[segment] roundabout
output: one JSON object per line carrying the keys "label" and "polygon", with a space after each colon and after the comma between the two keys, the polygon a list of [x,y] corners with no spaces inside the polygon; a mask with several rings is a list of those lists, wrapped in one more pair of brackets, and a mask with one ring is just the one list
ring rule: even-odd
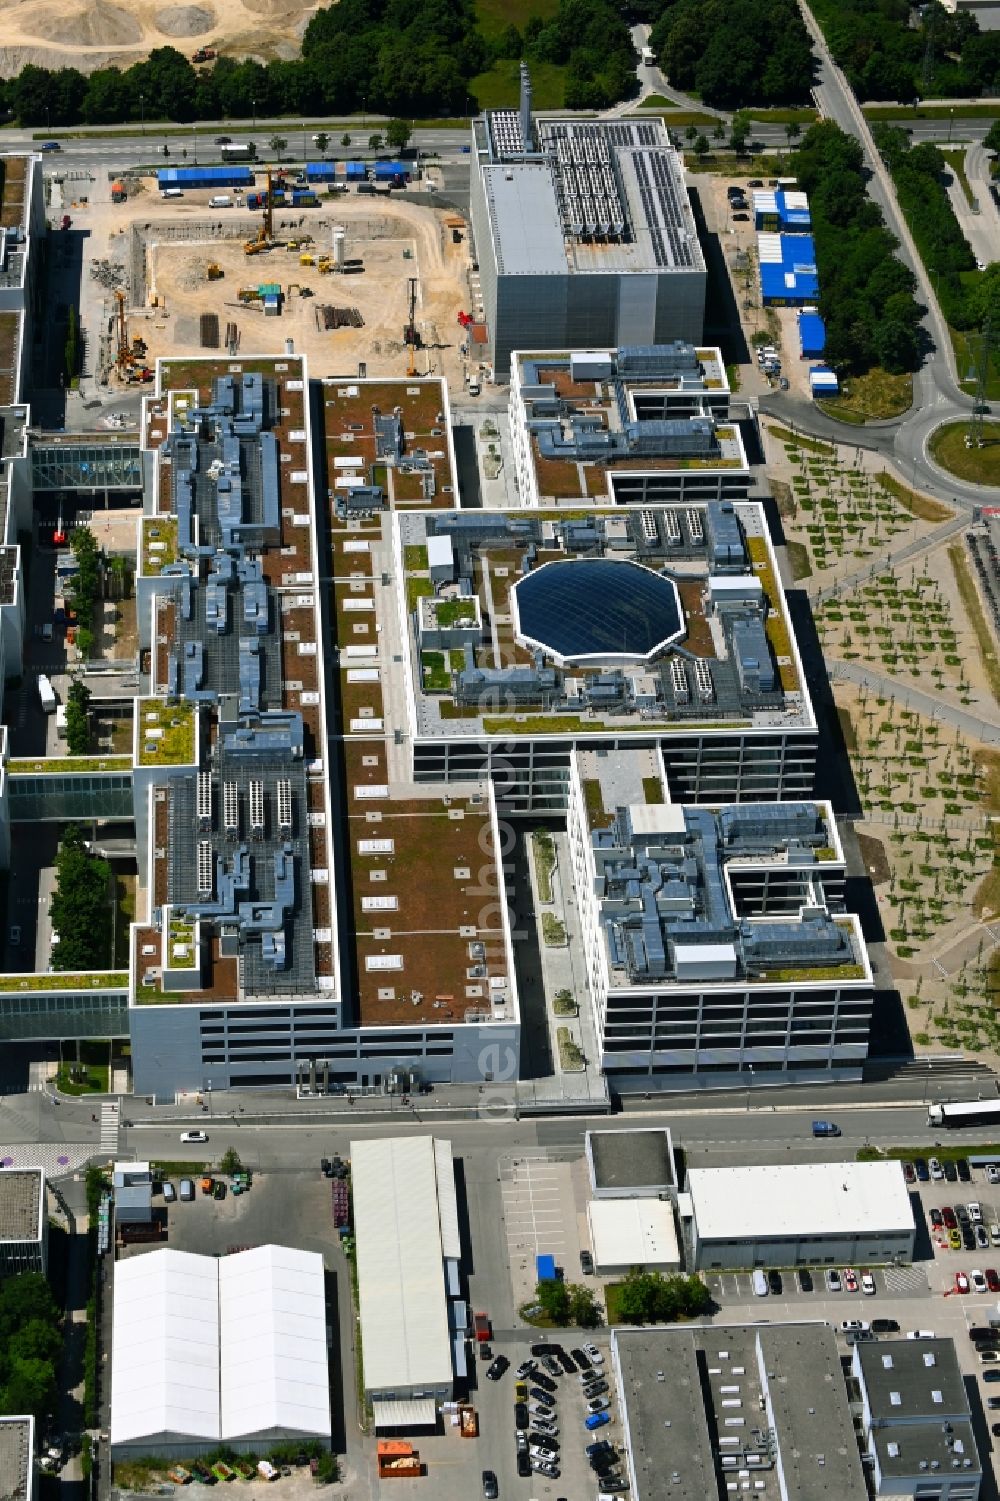
{"label": "roundabout", "polygon": [[929,435],[927,446],[930,457],[942,470],[965,482],[987,486],[1000,487],[1000,422],[987,422],[982,425],[982,446],[968,447],[966,441],[970,428],[969,421],[950,421],[939,426]]}

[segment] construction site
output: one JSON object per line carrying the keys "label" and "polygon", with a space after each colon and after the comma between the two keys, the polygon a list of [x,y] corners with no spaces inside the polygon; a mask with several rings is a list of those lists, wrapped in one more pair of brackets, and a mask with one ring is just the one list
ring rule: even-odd
{"label": "construction site", "polygon": [[258,173],[259,192],[245,198],[261,206],[251,213],[242,193],[225,209],[210,206],[208,191],[187,191],[181,201],[154,200],[149,182],[131,182],[102,205],[100,187],[85,208],[89,273],[84,277],[82,322],[101,336],[93,341],[95,375],[113,388],[143,384],[158,358],[222,350],[234,354],[244,347],[280,353],[291,338],[318,375],[365,368],[370,377],[431,374],[444,376],[456,391],[479,376],[470,329],[470,264],[466,222],[452,211],[409,201],[401,195],[377,199],[344,194],[301,213],[272,208],[271,173]]}

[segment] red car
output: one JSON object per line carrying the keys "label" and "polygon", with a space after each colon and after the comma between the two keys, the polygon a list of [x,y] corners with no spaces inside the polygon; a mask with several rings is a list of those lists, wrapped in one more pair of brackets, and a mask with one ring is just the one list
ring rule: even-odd
{"label": "red car", "polygon": [[849,1268],[844,1271],[844,1279],[845,1289],[850,1293],[856,1293],[858,1290],[858,1278],[855,1270]]}
{"label": "red car", "polygon": [[955,1273],[955,1291],[960,1294],[968,1294],[970,1290],[970,1286],[968,1277],[964,1271],[959,1271]]}
{"label": "red car", "polygon": [[1000,1292],[1000,1276],[995,1269],[987,1268],[984,1274],[986,1279],[989,1292]]}
{"label": "red car", "polygon": [[957,1228],[957,1219],[954,1210],[949,1206],[944,1206],[941,1211],[943,1220],[945,1225],[949,1230]]}

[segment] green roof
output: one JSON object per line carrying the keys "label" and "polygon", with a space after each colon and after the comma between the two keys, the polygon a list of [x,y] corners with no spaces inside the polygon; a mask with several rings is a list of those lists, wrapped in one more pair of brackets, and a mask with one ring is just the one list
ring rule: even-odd
{"label": "green roof", "polygon": [[137,764],[142,767],[185,765],[194,765],[196,753],[196,715],[193,705],[182,701],[157,698],[148,698],[137,701]]}

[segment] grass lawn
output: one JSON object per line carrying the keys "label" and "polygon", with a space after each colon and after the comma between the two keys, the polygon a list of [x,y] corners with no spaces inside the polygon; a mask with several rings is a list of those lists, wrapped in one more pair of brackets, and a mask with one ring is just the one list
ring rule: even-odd
{"label": "grass lawn", "polygon": [[902,506],[918,519],[937,524],[950,520],[955,513],[948,507],[940,502],[918,494],[893,476],[883,471],[877,477],[880,487],[895,498]]}
{"label": "grass lawn", "polygon": [[948,554],[954,570],[960,595],[971,625],[976,635],[980,659],[985,670],[994,699],[1000,702],[1000,669],[993,632],[985,616],[965,548],[960,542],[948,547]]}
{"label": "grass lawn", "polygon": [[818,119],[818,111],[811,107],[779,107],[751,109],[745,112],[751,120],[763,123],[810,125]]}
{"label": "grass lawn", "polygon": [[864,375],[847,377],[842,381],[840,392],[836,397],[822,398],[822,410],[835,418],[857,424],[872,420],[889,419],[903,414],[911,407],[913,398],[912,378],[909,374],[893,375],[876,366]]}
{"label": "grass lawn", "polygon": [[[545,22],[557,13],[558,0],[476,0],[475,11],[480,30],[488,38],[498,38],[511,24],[522,30],[526,22],[535,15]],[[534,86],[534,70],[536,65],[532,63],[532,81]]]}
{"label": "grass lawn", "polygon": [[946,424],[931,435],[930,450],[933,457],[940,466],[960,479],[979,484],[995,486],[1000,485],[1000,423],[992,422],[984,424],[984,447],[971,449],[964,446],[969,424],[963,422]]}
{"label": "grass lawn", "polygon": [[791,541],[786,543],[786,550],[793,579],[797,581],[811,576],[813,570],[810,563],[808,547],[803,543]]}
{"label": "grass lawn", "polygon": [[817,439],[795,433],[785,428],[769,425],[769,432],[778,441],[791,446],[796,446],[810,452],[826,456],[832,456],[834,452],[832,445]]}
{"label": "grass lawn", "polygon": [[636,106],[638,108],[658,108],[664,110],[675,110],[677,107],[673,102],[655,93],[646,96],[642,99],[641,104]]}
{"label": "grass lawn", "polygon": [[100,1064],[91,1062],[79,1065],[84,1072],[83,1078],[74,1079],[70,1076],[73,1065],[66,1063],[60,1066],[56,1078],[56,1086],[59,1092],[71,1096],[78,1096],[107,1093],[109,1088],[109,1068],[107,1063]]}
{"label": "grass lawn", "polygon": [[552,901],[551,877],[556,864],[554,844],[548,830],[538,829],[531,835],[531,843],[534,867],[539,900],[546,904]]}
{"label": "grass lawn", "polygon": [[[962,387],[969,394],[974,394],[980,354],[981,336],[977,331],[964,332],[948,327],[954,350],[958,379]],[[993,346],[990,353],[986,387],[986,398],[992,400],[1000,400],[1000,350]],[[976,277],[982,273],[969,273]]]}
{"label": "grass lawn", "polygon": [[996,105],[984,102],[954,106],[926,104],[913,108],[902,105],[885,105],[863,106],[863,113],[868,121],[885,121],[900,122],[916,120],[928,120],[969,119],[994,118],[997,112]]}
{"label": "grass lawn", "polygon": [[966,199],[970,206],[974,205],[976,200],[965,170],[965,148],[954,150],[942,150],[942,154],[950,170],[961,186]]}
{"label": "grass lawn", "polygon": [[[472,78],[468,85],[469,94],[477,101],[480,110],[508,107],[516,107],[520,96],[520,74],[517,60],[497,60],[491,69]],[[564,107],[565,87],[565,69],[558,64],[532,63],[531,71],[533,106],[537,109],[560,109]],[[508,13],[504,25],[514,18]]]}

